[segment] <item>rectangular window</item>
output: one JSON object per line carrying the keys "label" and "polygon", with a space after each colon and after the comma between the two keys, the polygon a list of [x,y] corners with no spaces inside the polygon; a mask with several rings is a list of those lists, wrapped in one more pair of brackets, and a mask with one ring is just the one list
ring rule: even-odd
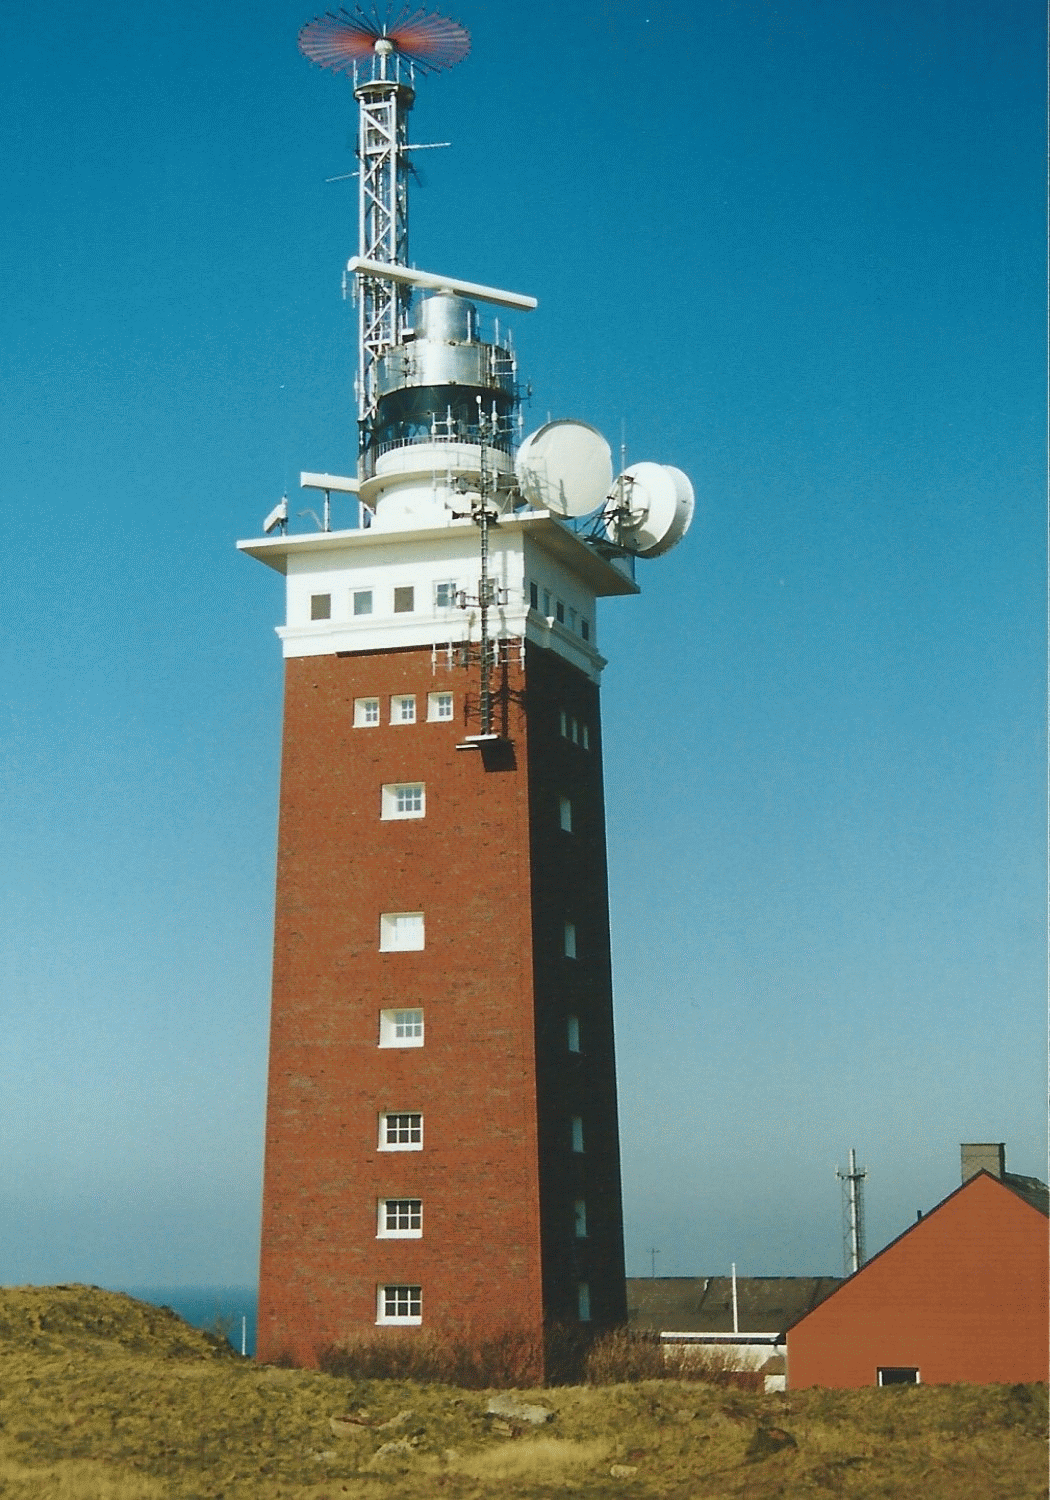
{"label": "rectangular window", "polygon": [[581,1155],[584,1151],[583,1122],[582,1117],[572,1117],[571,1124],[571,1129],[572,1151]]}
{"label": "rectangular window", "polygon": [[587,1238],[587,1223],[586,1204],[584,1200],[578,1199],[574,1204],[575,1238]]}
{"label": "rectangular window", "polygon": [[587,724],[582,724],[582,745],[585,750],[589,750],[589,732]]}
{"label": "rectangular window", "polygon": [[435,606],[440,609],[455,607],[456,602],[456,586],[454,582],[440,582],[435,585]]}
{"label": "rectangular window", "polygon": [[391,697],[390,704],[390,724],[407,724],[414,723],[416,719],[415,695],[399,695]]}
{"label": "rectangular window", "polygon": [[394,613],[414,612],[414,586],[404,586],[394,588]]}
{"label": "rectangular window", "polygon": [[371,590],[355,590],[352,597],[352,609],[354,617],[370,615],[373,613],[373,594]]}
{"label": "rectangular window", "polygon": [[424,914],[420,912],[411,913],[385,913],[380,915],[380,951],[419,951],[425,947],[425,933]]}
{"label": "rectangular window", "polygon": [[423,1143],[423,1117],[421,1113],[409,1112],[393,1112],[380,1115],[379,1126],[379,1142],[378,1149],[384,1151],[421,1150]]}
{"label": "rectangular window", "polygon": [[399,1199],[379,1199],[377,1238],[422,1238],[422,1202],[417,1199]]}
{"label": "rectangular window", "polygon": [[421,1287],[408,1285],[387,1285],[378,1287],[377,1308],[377,1324],[421,1324]]}
{"label": "rectangular window", "polygon": [[918,1368],[912,1367],[879,1367],[877,1371],[877,1382],[879,1386],[902,1385],[918,1385],[920,1381]]}
{"label": "rectangular window", "polygon": [[563,709],[560,713],[560,733],[562,737],[568,737],[568,720],[566,712]]}
{"label": "rectangular window", "polygon": [[564,956],[575,959],[577,955],[576,926],[571,922],[564,922],[563,938]]}
{"label": "rectangular window", "polygon": [[552,598],[550,590],[544,589],[543,594],[543,610],[544,616],[549,618],[552,613],[551,604],[552,606]]}
{"label": "rectangular window", "polygon": [[384,784],[381,789],[381,819],[386,820],[421,818],[425,816],[426,807],[425,798],[425,783],[409,783],[407,784]]}
{"label": "rectangular window", "polygon": [[327,620],[331,619],[331,594],[313,594],[311,598],[311,621]]}
{"label": "rectangular window", "polygon": [[579,1054],[581,1050],[581,1034],[579,1017],[571,1013],[567,1018],[567,1044],[569,1052]]}
{"label": "rectangular window", "polygon": [[447,692],[433,692],[428,695],[428,721],[450,721],[454,715],[453,693]]}
{"label": "rectangular window", "polygon": [[560,826],[563,831],[572,832],[573,825],[572,816],[572,804],[570,799],[562,796],[559,800],[559,812]]}
{"label": "rectangular window", "polygon": [[533,609],[538,609],[539,603],[539,593],[537,584],[530,582],[529,588],[530,606]]}
{"label": "rectangular window", "polygon": [[584,641],[589,641],[590,637],[590,624],[588,619],[584,617],[581,617],[580,626],[581,634]]}
{"label": "rectangular window", "polygon": [[556,603],[556,618],[558,623],[565,624],[565,606],[563,602],[559,600]]}
{"label": "rectangular window", "polygon": [[577,1299],[578,1319],[583,1323],[591,1320],[590,1306],[589,1283],[580,1281],[577,1285]]}
{"label": "rectangular window", "polygon": [[570,608],[569,613],[569,626],[571,631],[575,633],[577,629],[577,622],[578,614],[576,609]]}
{"label": "rectangular window", "polygon": [[570,727],[570,738],[575,745],[579,742],[579,726],[578,721],[572,717]]}
{"label": "rectangular window", "polygon": [[354,700],[354,727],[369,727],[378,726],[380,722],[380,702],[378,698],[359,698]]}
{"label": "rectangular window", "polygon": [[391,1047],[421,1047],[424,1043],[424,1013],[421,1009],[398,1009],[384,1010],[380,1012],[380,1025],[379,1044],[380,1048]]}

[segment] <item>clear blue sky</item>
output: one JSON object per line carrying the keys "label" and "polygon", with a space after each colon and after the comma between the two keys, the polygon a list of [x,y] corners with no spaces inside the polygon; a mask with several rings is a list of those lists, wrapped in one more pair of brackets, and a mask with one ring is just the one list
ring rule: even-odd
{"label": "clear blue sky", "polygon": [[[1045,1173],[1045,877],[1044,10],[1036,1],[580,0],[574,7],[467,0],[450,10],[473,34],[470,59],[420,86],[412,133],[454,146],[428,155],[411,210],[417,264],[537,295],[540,309],[514,323],[533,422],[573,415],[694,477],[700,511],[686,543],[644,569],[642,598],[609,603],[601,620],[618,1045],[629,1272],[675,1274],[835,1273],[841,1264],[837,1166],[854,1145],[866,1167],[870,1248],[877,1248],[957,1185],[960,1140],[1005,1140],[1013,1170]],[[311,0],[150,7],[30,0],[5,14],[0,59],[4,559],[0,837],[3,859],[0,1281],[197,1284],[252,1281],[257,1250],[280,729],[279,579],[235,553],[302,468],[344,470],[352,461],[352,326],[338,284],[355,236],[355,185],[323,180],[353,168],[350,86],[306,63],[295,46]]]}

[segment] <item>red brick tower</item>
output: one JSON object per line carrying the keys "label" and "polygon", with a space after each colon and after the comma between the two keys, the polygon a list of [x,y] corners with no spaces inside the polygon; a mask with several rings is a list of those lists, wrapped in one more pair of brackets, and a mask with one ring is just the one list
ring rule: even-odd
{"label": "red brick tower", "polygon": [[[360,463],[356,479],[304,476],[305,484],[359,493],[362,527],[337,531],[319,532],[285,535],[286,503],[270,519],[275,534],[239,547],[287,576],[286,681],[258,1332],[258,1357],[314,1364],[323,1348],[405,1327],[477,1337],[514,1328],[536,1341],[554,1324],[612,1326],[626,1319],[598,682],[596,599],[634,593],[632,552],[651,556],[688,523],[685,476],[641,464],[619,481],[597,540],[576,534],[566,516],[598,508],[613,488],[607,444],[581,424],[551,423],[513,455],[516,368],[507,343],[483,341],[475,302],[530,307],[531,299],[408,270],[399,219],[409,90],[397,71],[426,20],[415,18],[413,39],[368,33],[369,76],[354,91],[361,107],[362,255],[349,263],[360,282]],[[309,56],[350,36],[360,64],[362,25],[326,17],[304,29],[300,43]],[[651,518],[670,502],[674,524]]]}

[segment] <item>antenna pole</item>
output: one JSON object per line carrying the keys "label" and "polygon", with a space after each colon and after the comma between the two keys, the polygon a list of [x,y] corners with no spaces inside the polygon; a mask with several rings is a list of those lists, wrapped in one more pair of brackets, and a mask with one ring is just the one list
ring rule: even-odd
{"label": "antenna pole", "polygon": [[836,1173],[843,1185],[844,1255],[844,1263],[847,1276],[856,1273],[866,1261],[864,1224],[863,1183],[867,1174],[865,1169],[857,1169],[855,1148],[851,1148],[849,1154],[849,1169],[845,1174],[836,1168]]}

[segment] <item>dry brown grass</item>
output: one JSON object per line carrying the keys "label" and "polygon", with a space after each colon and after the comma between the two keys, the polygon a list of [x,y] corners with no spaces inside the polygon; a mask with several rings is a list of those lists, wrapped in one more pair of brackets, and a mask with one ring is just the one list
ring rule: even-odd
{"label": "dry brown grass", "polygon": [[1034,1500],[1045,1495],[1046,1387],[909,1387],[851,1392],[813,1391],[768,1396],[702,1381],[661,1378],[604,1386],[561,1386],[529,1394],[555,1414],[540,1430],[486,1417],[487,1395],[448,1385],[376,1380],[255,1366],[168,1315],[114,1294],[84,1288],[0,1290],[0,1497],[15,1500],[337,1500],[349,1495],[367,1500],[466,1500],[489,1495],[511,1500],[621,1494],[655,1500],[844,1496],[870,1500],[922,1495],[923,1500]]}

